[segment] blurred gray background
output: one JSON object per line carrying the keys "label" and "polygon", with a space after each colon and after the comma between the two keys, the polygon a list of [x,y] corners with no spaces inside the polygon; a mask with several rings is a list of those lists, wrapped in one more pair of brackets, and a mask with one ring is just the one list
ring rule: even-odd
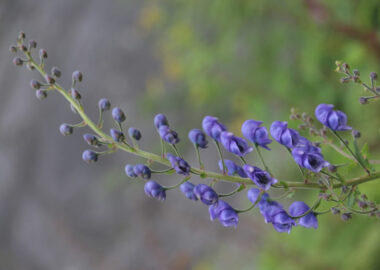
{"label": "blurred gray background", "polygon": [[[142,161],[124,153],[102,157],[98,163],[89,165],[81,160],[81,154],[87,147],[81,135],[89,130],[75,130],[74,136],[64,137],[59,134],[58,128],[61,123],[78,123],[78,117],[72,113],[62,97],[52,92],[46,101],[38,101],[29,86],[30,79],[38,78],[37,73],[13,66],[8,47],[14,42],[20,30],[26,31],[27,39],[32,38],[48,51],[47,67],[58,66],[64,71],[60,83],[66,87],[70,86],[71,71],[79,68],[84,74],[84,80],[79,86],[86,110],[97,121],[97,101],[103,97],[108,97],[113,105],[122,107],[127,115],[128,123],[140,128],[143,133],[142,148],[159,152],[159,143],[152,124],[154,112],[145,111],[142,100],[146,94],[145,85],[149,75],[161,68],[154,56],[151,37],[144,35],[139,29],[137,21],[143,1],[133,0],[64,0],[1,0],[0,5],[0,85],[1,89],[0,140],[0,269],[40,269],[209,269],[210,264],[219,269],[239,269],[239,262],[249,262],[264,230],[262,220],[256,222],[248,215],[242,216],[238,231],[209,221],[207,206],[184,199],[178,190],[170,192],[164,204],[148,198],[143,194],[143,182],[126,178],[123,165]],[[172,124],[186,130],[193,128],[182,121],[192,117],[189,113],[170,110],[162,105],[157,112],[167,113]],[[183,148],[188,158],[195,164],[194,153]],[[175,183],[178,178],[162,179],[166,183]],[[247,202],[243,199],[236,204],[243,209]],[[215,164],[206,158],[209,168],[215,168]],[[186,133],[181,132],[182,141],[187,141]],[[209,157],[217,154],[212,150]],[[201,118],[196,118],[200,125]]]}

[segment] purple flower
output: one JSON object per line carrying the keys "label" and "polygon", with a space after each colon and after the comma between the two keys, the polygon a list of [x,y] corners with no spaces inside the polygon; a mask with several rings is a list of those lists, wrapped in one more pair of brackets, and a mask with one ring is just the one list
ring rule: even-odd
{"label": "purple flower", "polygon": [[283,145],[289,148],[293,148],[295,147],[305,139],[295,130],[287,127],[287,122],[285,122],[277,121],[273,122],[270,128],[270,132],[272,137],[278,142]]}
{"label": "purple flower", "polygon": [[197,147],[203,148],[207,148],[208,140],[207,142],[206,137],[204,133],[199,129],[191,129],[188,135],[190,141]]}
{"label": "purple flower", "polygon": [[111,128],[110,130],[110,134],[113,139],[115,142],[119,142],[124,141],[125,137],[123,133],[121,131]]}
{"label": "purple flower", "polygon": [[189,199],[192,200],[197,201],[198,199],[194,193],[194,191],[195,185],[190,182],[186,182],[180,185],[180,189],[185,196]]}
{"label": "purple flower", "polygon": [[[297,201],[292,203],[289,207],[289,214],[294,217],[300,216],[307,212],[310,208],[307,204],[301,201]],[[313,228],[317,229],[318,227],[318,221],[316,216],[315,213],[311,212],[304,216],[300,218],[299,217],[298,224],[300,225],[307,228]]]}
{"label": "purple flower", "polygon": [[226,202],[222,200],[218,200],[220,201],[216,204],[212,205],[209,206],[209,210],[210,218],[212,221],[218,218],[220,222],[224,227],[228,227],[232,226],[236,228],[237,225],[239,220],[238,213]]}
{"label": "purple flower", "polygon": [[301,166],[314,172],[318,172],[322,170],[322,168],[326,167],[330,165],[329,162],[325,161],[321,152],[320,148],[314,146],[310,144],[306,145],[302,145],[297,147],[292,150],[292,155],[297,164]]}
{"label": "purple flower", "polygon": [[202,127],[206,134],[215,140],[219,142],[220,142],[220,135],[222,132],[227,130],[227,129],[223,124],[219,122],[218,118],[210,116],[205,116],[202,122]]}
{"label": "purple flower", "polygon": [[86,134],[83,135],[84,140],[90,145],[93,146],[98,146],[100,145],[98,140],[96,136],[91,134],[86,133]]}
{"label": "purple flower", "polygon": [[296,225],[295,224],[295,221],[286,213],[287,212],[283,210],[279,212],[272,217],[272,224],[276,231],[281,232],[287,232],[288,234],[291,232],[292,226]]}
{"label": "purple flower", "polygon": [[175,170],[178,174],[187,175],[189,175],[191,167],[190,166],[185,160],[181,158],[168,153],[167,156],[167,158],[171,164],[171,165]]}
{"label": "purple flower", "polygon": [[248,177],[260,188],[267,190],[271,187],[270,186],[278,182],[275,178],[271,177],[271,175],[267,172],[257,167],[246,164],[246,165],[243,166],[243,168]]}
{"label": "purple flower", "polygon": [[63,136],[67,136],[72,134],[73,132],[73,127],[71,125],[67,124],[61,124],[59,128],[60,132]]}
{"label": "purple flower", "polygon": [[[238,166],[237,164],[230,160],[224,159],[225,166],[227,169],[227,174],[232,176],[236,174],[243,178],[247,178],[247,176],[244,171],[242,167]],[[218,165],[221,171],[223,172],[223,164],[221,160],[219,160]]]}
{"label": "purple flower", "polygon": [[260,212],[263,216],[266,223],[272,223],[273,221],[274,216],[280,212],[283,211],[283,206],[279,203],[275,201],[270,201],[268,198],[266,201],[260,202],[259,206]]}
{"label": "purple flower", "polygon": [[138,141],[139,140],[141,139],[141,132],[137,129],[133,127],[131,127],[128,129],[128,133],[130,137],[131,138],[132,138]]}
{"label": "purple flower", "polygon": [[222,144],[226,150],[230,152],[239,156],[243,156],[252,151],[254,149],[253,148],[249,146],[247,142],[245,140],[234,135],[232,132],[225,131],[220,134],[220,139]]}
{"label": "purple flower", "polygon": [[177,133],[173,130],[172,130],[167,126],[165,125],[161,125],[158,130],[160,137],[165,141],[171,144],[177,144],[180,140]]}
{"label": "purple flower", "polygon": [[194,193],[198,199],[200,199],[202,202],[203,203],[207,205],[211,205],[217,203],[218,201],[218,196],[216,192],[209,186],[204,184],[198,184],[194,189]]}
{"label": "purple flower", "polygon": [[103,111],[108,111],[110,109],[111,105],[110,101],[108,99],[104,98],[103,98],[99,100],[98,105],[100,110]]}
{"label": "purple flower", "polygon": [[159,127],[162,126],[169,126],[169,124],[167,119],[165,115],[163,114],[157,114],[154,118],[154,124],[157,129],[161,128]]}
{"label": "purple flower", "polygon": [[[257,200],[260,195],[260,190],[256,188],[250,188],[247,193],[247,196],[249,200],[252,204],[255,204]],[[260,207],[266,203],[267,203],[268,199],[269,199],[269,195],[266,193],[264,193],[261,197],[260,202],[257,203],[255,207]]]}
{"label": "purple flower", "polygon": [[350,130],[353,129],[349,126],[347,126],[347,118],[346,114],[341,111],[335,110],[333,110],[334,106],[330,104],[321,104],[316,107],[315,111],[315,115],[316,117],[322,124],[335,131],[341,131]]}
{"label": "purple flower", "polygon": [[151,180],[147,182],[144,187],[144,192],[145,192],[147,196],[158,199],[158,200],[163,201],[166,199],[166,194],[165,190],[161,185],[156,182],[152,180]]}
{"label": "purple flower", "polygon": [[124,122],[126,118],[124,113],[120,108],[116,107],[112,110],[112,116],[115,121],[119,123]]}
{"label": "purple flower", "polygon": [[137,175],[134,171],[134,166],[130,164],[127,164],[125,167],[125,172],[128,177],[135,178],[137,177]]}
{"label": "purple flower", "polygon": [[151,170],[146,165],[142,164],[138,164],[133,167],[134,174],[135,174],[140,177],[144,179],[150,179],[151,177]]}
{"label": "purple flower", "polygon": [[82,154],[82,159],[85,161],[89,163],[96,162],[98,159],[98,154],[91,150],[85,150]]}
{"label": "purple flower", "polygon": [[243,124],[241,128],[241,133],[242,131],[243,136],[252,142],[268,150],[270,150],[271,149],[267,147],[267,144],[271,144],[272,140],[268,138],[268,132],[266,128],[267,127],[260,127],[260,125],[264,122],[260,121],[250,120],[246,120]]}

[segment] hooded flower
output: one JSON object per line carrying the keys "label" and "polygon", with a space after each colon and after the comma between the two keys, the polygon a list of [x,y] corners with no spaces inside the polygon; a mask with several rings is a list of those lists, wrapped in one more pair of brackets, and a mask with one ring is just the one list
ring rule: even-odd
{"label": "hooded flower", "polygon": [[199,129],[193,129],[189,132],[188,136],[190,141],[197,147],[203,148],[207,148],[208,141],[206,139],[206,135]]}
{"label": "hooded flower", "polygon": [[198,199],[194,193],[194,191],[195,185],[190,182],[186,182],[180,185],[180,189],[185,196],[189,199],[192,200],[197,201]]}
{"label": "hooded flower", "polygon": [[220,135],[222,132],[227,130],[227,129],[223,124],[219,122],[218,118],[210,116],[205,116],[202,122],[202,127],[206,134],[215,140],[219,142],[220,142]]}
{"label": "hooded flower", "polygon": [[174,168],[177,173],[180,174],[185,175],[189,175],[191,167],[190,166],[185,160],[181,158],[168,153],[167,156],[167,158],[171,164],[172,168]]}
{"label": "hooded flower", "polygon": [[239,220],[238,213],[226,202],[222,200],[218,200],[220,201],[216,204],[212,205],[209,206],[209,210],[210,218],[211,220],[218,219],[219,219],[220,223],[225,227],[229,227],[232,226],[236,228],[237,225]]}
{"label": "hooded flower", "polygon": [[314,146],[310,144],[306,144],[308,145],[304,145],[294,148],[292,151],[292,155],[297,164],[304,168],[305,168],[314,172],[318,172],[320,171],[325,167],[330,166],[329,162],[325,161],[321,152],[320,148]]}
{"label": "hooded flower", "polygon": [[242,131],[243,136],[252,142],[268,150],[270,150],[271,149],[267,147],[267,144],[271,144],[272,140],[268,138],[268,132],[266,128],[264,127],[260,127],[260,125],[264,122],[260,121],[250,120],[246,120],[243,124],[241,128],[241,133]]}
{"label": "hooded flower", "polygon": [[333,110],[334,106],[330,104],[321,104],[316,107],[315,111],[315,115],[318,120],[319,121],[324,125],[332,130],[337,131],[341,131],[350,130],[353,129],[349,126],[347,126],[347,118],[346,114],[341,111],[335,110]]}
{"label": "hooded flower", "polygon": [[245,155],[253,150],[253,148],[249,146],[247,142],[245,140],[234,135],[232,132],[225,131],[220,134],[220,136],[221,142],[224,148],[228,151],[236,155],[241,156],[245,156]]}
{"label": "hooded flower", "polygon": [[151,180],[147,182],[146,183],[144,187],[144,192],[145,192],[147,196],[158,199],[158,200],[163,201],[166,199],[166,194],[165,190],[161,185],[156,182],[152,180]]}
{"label": "hooded flower", "polygon": [[157,114],[154,118],[154,124],[157,129],[159,129],[161,125],[169,126],[168,120],[167,119],[165,115],[163,114]]}
{"label": "hooded flower", "polygon": [[218,196],[216,192],[209,186],[204,184],[198,184],[194,189],[194,193],[198,199],[200,199],[204,204],[209,205],[216,204],[218,201]]}
{"label": "hooded flower", "polygon": [[[309,211],[310,207],[305,203],[301,201],[297,201],[292,203],[289,207],[289,214],[293,217],[301,216],[308,211]],[[316,216],[314,212],[311,212],[306,215],[300,218],[299,217],[298,224],[300,225],[307,228],[313,228],[317,229],[318,227],[318,221]]]}
{"label": "hooded flower", "polygon": [[[260,195],[260,190],[256,188],[250,188],[247,193],[247,196],[249,200],[252,204],[255,204]],[[260,202],[257,203],[255,207],[262,207],[266,202],[267,204],[268,198],[269,200],[269,195],[266,193],[264,193],[261,197]]]}
{"label": "hooded flower", "polygon": [[307,140],[304,138],[295,130],[287,127],[287,122],[276,121],[274,122],[273,122],[270,128],[270,132],[272,137],[278,142],[288,148],[293,148],[295,147],[304,140]]}
{"label": "hooded flower", "polygon": [[281,232],[287,232],[288,234],[291,232],[292,226],[296,225],[295,224],[295,221],[286,213],[287,212],[283,210],[279,212],[272,217],[272,224],[276,231]]}
{"label": "hooded flower", "polygon": [[[237,164],[230,160],[224,159],[224,162],[227,169],[227,174],[232,176],[237,174],[238,175],[243,178],[247,178],[247,176],[242,167],[238,166]],[[218,164],[221,171],[223,172],[223,164],[221,160],[219,160]]]}
{"label": "hooded flower", "polygon": [[274,178],[267,172],[257,167],[246,164],[246,165],[243,166],[243,168],[248,177],[260,188],[267,190],[274,184],[278,182],[275,178]]}
{"label": "hooded flower", "polygon": [[165,125],[161,125],[158,129],[159,134],[162,139],[167,142],[171,144],[177,144],[180,140],[177,133],[173,130],[169,128],[169,127]]}
{"label": "hooded flower", "polygon": [[150,179],[151,175],[151,170],[146,165],[142,164],[138,164],[133,167],[134,174],[144,179]]}

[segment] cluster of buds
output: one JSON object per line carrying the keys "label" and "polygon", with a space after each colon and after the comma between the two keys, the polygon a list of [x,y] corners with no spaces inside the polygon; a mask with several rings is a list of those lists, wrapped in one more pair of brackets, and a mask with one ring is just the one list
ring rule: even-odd
{"label": "cluster of buds", "polygon": [[[359,131],[353,131],[354,151],[347,142],[339,134],[353,129],[347,125],[347,115],[330,104],[319,104],[315,110],[315,118],[323,127],[317,127],[313,118],[305,113],[301,115],[293,110],[290,118],[303,121],[300,131],[308,129],[310,134],[318,136],[324,139],[323,143],[333,145],[337,151],[364,170],[367,174],[359,178],[347,179],[340,174],[339,170],[341,166],[327,161],[322,153],[321,142],[314,142],[301,135],[298,130],[289,128],[287,121],[275,121],[270,125],[269,132],[262,121],[248,119],[241,126],[242,138],[232,132],[215,116],[205,116],[202,122],[202,129],[196,128],[189,131],[188,136],[189,141],[195,148],[200,168],[194,167],[182,157],[176,146],[180,141],[180,136],[169,124],[167,117],[163,114],[157,114],[154,118],[153,123],[161,142],[161,155],[140,150],[138,143],[142,138],[141,132],[136,127],[128,126],[129,140],[124,132],[127,117],[121,108],[113,107],[108,99],[104,98],[98,101],[99,117],[96,125],[86,114],[81,104],[82,96],[76,87],[83,79],[83,74],[79,71],[74,71],[71,76],[72,84],[68,91],[56,83],[62,72],[54,66],[49,73],[44,70],[44,61],[47,57],[47,52],[42,49],[38,52],[40,60],[37,64],[32,55],[32,49],[36,49],[36,42],[29,40],[29,46],[24,44],[26,34],[20,33],[16,46],[10,48],[12,53],[22,52],[25,58],[15,57],[13,61],[19,67],[25,63],[29,70],[36,70],[41,74],[45,81],[32,80],[30,84],[38,93],[37,98],[47,97],[47,91],[57,91],[68,100],[72,109],[82,120],[77,124],[62,124],[59,128],[60,133],[65,136],[72,134],[74,130],[87,126],[93,130],[94,134],[87,133],[82,136],[87,145],[97,149],[84,150],[81,158],[88,163],[98,162],[100,156],[122,150],[147,159],[145,164],[126,164],[125,169],[126,175],[131,178],[138,178],[145,182],[144,191],[147,196],[162,201],[166,200],[167,192],[178,188],[188,200],[197,201],[208,206],[210,220],[218,220],[225,227],[237,227],[239,215],[258,207],[266,223],[271,223],[276,231],[290,233],[293,227],[297,225],[308,228],[318,228],[318,216],[326,213],[341,214],[342,220],[348,220],[353,213],[379,216],[379,208],[377,204],[369,201],[363,194],[359,200],[358,185],[365,182],[380,178],[380,173],[373,170],[368,159],[358,150],[356,139],[360,137]],[[287,150],[300,169],[302,180],[295,182],[278,180],[266,163],[261,152],[263,149],[269,151],[272,142],[277,142]],[[279,201],[300,188],[313,188],[321,191],[316,201],[311,207],[301,201],[292,202],[287,211]],[[219,165],[220,172],[208,172],[202,163],[200,151],[208,148],[209,141],[214,142],[219,155],[215,163]],[[247,190],[246,197],[252,204],[247,208],[240,211],[221,198],[232,196],[246,189],[249,184],[257,186]],[[157,174],[171,174],[175,173],[184,179],[172,186],[164,186],[152,179]],[[217,181],[236,182],[236,188],[228,194],[220,194],[212,185]],[[103,131],[103,114],[110,110],[115,126],[107,133]],[[249,163],[246,159],[255,150],[263,165]],[[284,189],[284,193],[278,198],[272,198],[268,193],[272,187]],[[328,137],[327,130],[336,137],[346,149],[339,148]],[[323,201],[336,202],[335,207],[329,207],[323,211],[318,210]],[[165,169],[157,171],[151,167],[155,164],[165,165]],[[349,66],[341,64],[339,70],[349,74]],[[222,147],[228,155],[238,160],[241,164],[229,159],[225,159]],[[203,183],[195,184],[189,181],[193,177],[199,177]],[[342,188],[341,195],[335,191]],[[354,76],[359,76],[359,72],[354,72]],[[207,179],[211,179],[211,183],[206,183]],[[353,81],[361,81],[359,77]],[[99,148],[105,148],[102,152]]]}

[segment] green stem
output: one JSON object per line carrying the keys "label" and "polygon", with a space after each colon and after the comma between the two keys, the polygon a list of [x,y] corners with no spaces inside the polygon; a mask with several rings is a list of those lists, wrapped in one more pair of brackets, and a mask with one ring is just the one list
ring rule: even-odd
{"label": "green stem", "polygon": [[307,215],[317,208],[318,208],[319,205],[321,201],[321,198],[320,198],[312,205],[314,206],[310,207],[310,209],[303,214],[299,216],[293,216],[289,215],[291,218],[296,219],[301,218]]}
{"label": "green stem", "polygon": [[224,175],[225,173],[226,175],[227,171],[224,160],[221,150],[220,146],[218,141],[214,140],[214,142],[218,151],[219,156],[222,162],[223,172]]}
{"label": "green stem", "polygon": [[178,150],[176,146],[177,145],[171,144],[170,144],[172,147],[177,156],[181,158],[181,155],[180,155]]}
{"label": "green stem", "polygon": [[204,169],[204,166],[201,160],[199,148],[195,145],[194,146],[196,153],[198,161],[200,168],[200,169]]}
{"label": "green stem", "polygon": [[254,143],[254,145],[255,149],[258,154],[261,161],[265,169],[268,173],[272,175],[272,174],[268,166],[267,166],[261,153],[261,149],[260,151],[259,147],[257,143]]}
{"label": "green stem", "polygon": [[[119,149],[132,154],[158,163],[169,167],[172,165],[164,157],[139,149],[133,148],[123,143],[116,142],[106,133],[95,124],[87,115],[82,107],[78,105],[76,101],[56,82],[53,86],[77,111],[79,116],[80,116],[90,129],[92,129],[103,142],[107,143],[112,147]],[[202,174],[204,178],[208,178],[235,183],[240,183],[248,185],[254,185],[253,181],[249,179],[217,173],[209,171],[205,171],[197,168],[191,168],[195,173]],[[380,178],[380,172],[375,172],[375,173],[347,180],[345,185],[348,186],[356,185],[375,180]],[[301,182],[283,181],[288,188],[292,187],[298,189],[320,189],[320,186],[316,183],[307,183]],[[46,73],[33,59],[32,61],[30,54],[27,55],[31,61],[30,62],[41,75],[45,77]],[[333,188],[339,188],[343,185],[341,183],[333,185]]]}
{"label": "green stem", "polygon": [[151,170],[151,173],[154,174],[158,174],[171,172],[173,169],[174,168],[170,168],[163,170],[159,171]]}
{"label": "green stem", "polygon": [[[298,167],[301,174],[302,174],[304,180],[306,178],[305,175],[305,174],[302,167],[298,164],[297,163],[297,167]],[[293,158],[291,149],[287,147],[286,148],[288,152],[291,156]]]}
{"label": "green stem", "polygon": [[247,212],[254,208],[261,200],[261,198],[264,193],[264,191],[261,191],[259,195],[254,204],[253,204],[249,207],[245,209],[241,210],[236,210],[236,209],[234,210],[238,213],[242,213]]}
{"label": "green stem", "polygon": [[229,193],[225,194],[218,194],[218,197],[228,197],[233,195],[239,192],[244,189],[244,185],[241,185],[236,188],[236,189]]}
{"label": "green stem", "polygon": [[181,181],[175,185],[167,187],[162,187],[166,190],[170,190],[174,189],[178,187],[182,184],[189,180],[191,177],[192,176],[187,176],[189,177],[186,177]]}
{"label": "green stem", "polygon": [[369,176],[370,174],[370,172],[364,165],[351,149],[341,136],[334,130],[332,130],[330,129],[332,133],[336,136],[337,139],[341,141],[346,148],[357,162],[366,172]]}

